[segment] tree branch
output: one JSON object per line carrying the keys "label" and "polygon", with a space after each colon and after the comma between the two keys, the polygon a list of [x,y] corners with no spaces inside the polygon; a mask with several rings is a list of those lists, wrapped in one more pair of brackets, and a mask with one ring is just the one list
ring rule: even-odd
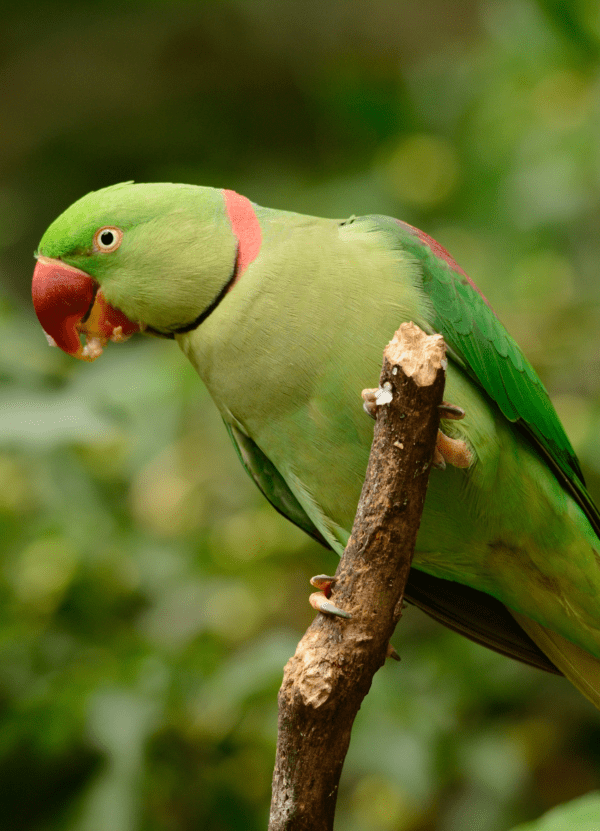
{"label": "tree branch", "polygon": [[375,405],[377,416],[368,468],[351,536],[337,571],[333,599],[336,605],[351,613],[351,621],[319,614],[310,626],[287,665],[279,695],[279,733],[273,787],[269,831],[332,831],[339,779],[350,740],[352,724],[376,671],[383,665],[390,638],[401,615],[402,600],[419,527],[439,423],[439,405],[442,401],[445,377],[445,345],[440,335],[428,337],[413,324],[403,324],[385,350],[380,385],[385,394]]}

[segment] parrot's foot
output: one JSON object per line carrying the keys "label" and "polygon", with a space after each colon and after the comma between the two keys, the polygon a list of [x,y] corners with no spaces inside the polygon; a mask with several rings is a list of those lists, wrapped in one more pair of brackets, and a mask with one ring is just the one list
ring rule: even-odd
{"label": "parrot's foot", "polygon": [[438,431],[432,466],[439,469],[445,469],[447,464],[460,468],[467,468],[472,464],[473,458],[473,454],[468,448],[466,442],[446,436],[440,429]]}
{"label": "parrot's foot", "polygon": [[[448,463],[459,468],[468,468],[472,463],[474,457],[464,441],[448,437],[442,431],[438,431],[432,466],[439,469],[445,469]],[[368,415],[375,419],[378,406],[389,402],[391,391],[385,388],[372,388],[364,389],[361,394],[363,401],[363,408]],[[444,401],[439,407],[441,419],[461,420],[466,416],[463,408]]]}
{"label": "parrot's foot", "polygon": [[343,610],[334,605],[330,599],[332,586],[335,584],[336,580],[335,576],[318,575],[311,578],[310,584],[321,590],[310,595],[309,602],[314,609],[323,613],[348,619],[352,616]]}
{"label": "parrot's foot", "polygon": [[[470,466],[474,457],[464,441],[451,438],[438,429],[438,434],[432,463],[433,467],[444,470],[447,463],[460,468],[466,468]],[[462,420],[465,416],[464,409],[456,405],[443,401],[439,408],[441,419],[456,420]]]}
{"label": "parrot's foot", "polygon": [[[361,396],[363,399],[363,410],[374,419],[376,418],[376,407],[389,402],[390,391],[385,388],[367,388],[362,391]],[[458,420],[462,420],[465,416],[465,412],[463,408],[445,401],[439,405],[440,415],[441,419]]]}
{"label": "parrot's foot", "polygon": [[386,381],[383,387],[365,389],[360,393],[363,400],[363,409],[371,418],[376,419],[377,407],[390,403],[392,399],[392,392],[390,383]]}
{"label": "parrot's foot", "polygon": [[440,411],[440,416],[442,419],[461,420],[465,417],[465,410],[458,406],[445,401],[437,407]]}
{"label": "parrot's foot", "polygon": [[[341,617],[347,619],[351,619],[351,615],[335,606],[329,599],[332,587],[336,581],[335,577],[322,574],[312,577],[310,580],[311,585],[321,590],[310,595],[309,602],[314,609],[324,614]],[[391,658],[400,662],[401,658],[390,642],[386,652],[386,658]]]}

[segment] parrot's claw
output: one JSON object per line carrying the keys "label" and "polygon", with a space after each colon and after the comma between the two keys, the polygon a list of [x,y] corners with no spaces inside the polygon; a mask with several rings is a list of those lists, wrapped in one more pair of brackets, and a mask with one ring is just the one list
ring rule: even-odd
{"label": "parrot's claw", "polygon": [[339,608],[330,600],[331,590],[336,581],[335,576],[322,575],[313,576],[310,580],[311,585],[321,590],[314,593],[309,596],[309,604],[316,610],[322,613],[349,619],[353,616]]}
{"label": "parrot's claw", "polygon": [[400,656],[392,645],[391,643],[388,643],[386,654],[386,658],[391,658],[397,661],[401,660]]}
{"label": "parrot's claw", "polygon": [[375,420],[377,410],[376,397],[378,392],[378,388],[370,388],[362,390],[361,396],[363,399],[363,409],[369,416]]}
{"label": "parrot's claw", "polygon": [[462,420],[465,416],[465,410],[458,406],[444,401],[438,407],[441,419]]}
{"label": "parrot's claw", "polygon": [[363,410],[374,419],[376,418],[377,408],[390,403],[393,399],[393,393],[391,384],[386,381],[382,387],[364,389],[361,394],[363,401]]}
{"label": "parrot's claw", "polygon": [[369,402],[365,400],[363,403],[363,408],[366,413],[374,420],[376,419],[376,413],[375,406]]}
{"label": "parrot's claw", "polygon": [[438,432],[433,461],[433,466],[438,468],[445,469],[446,463],[459,468],[469,468],[473,461],[473,455],[463,440],[454,439],[446,435],[440,430]]}
{"label": "parrot's claw", "polygon": [[334,605],[333,602],[328,599],[323,592],[315,592],[309,596],[309,602],[314,609],[322,613],[347,619],[353,617],[348,613]]}
{"label": "parrot's claw", "polygon": [[446,463],[443,455],[437,447],[434,448],[434,453],[433,457],[432,466],[437,469],[444,470],[446,469]]}
{"label": "parrot's claw", "polygon": [[[375,419],[376,417],[377,407],[384,403],[388,403],[387,399],[382,400],[382,395],[385,396],[386,390],[379,388],[369,388],[363,390],[361,394],[363,401],[363,408],[368,415]],[[463,408],[445,401],[439,405],[440,415],[441,419],[458,420],[462,420],[465,416],[465,412]]]}
{"label": "parrot's claw", "polygon": [[[462,468],[466,468],[470,466],[473,460],[472,454],[464,441],[450,438],[439,430],[432,463],[434,468],[445,470],[447,464]],[[388,401],[382,401],[382,396],[388,391],[380,388],[370,389],[362,390],[363,408],[368,415],[375,419],[378,406]],[[439,407],[441,419],[462,420],[465,416],[465,409],[444,401]]]}

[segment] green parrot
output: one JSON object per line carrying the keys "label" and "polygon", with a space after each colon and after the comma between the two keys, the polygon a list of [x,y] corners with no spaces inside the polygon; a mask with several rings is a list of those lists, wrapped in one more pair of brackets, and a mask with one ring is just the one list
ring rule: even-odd
{"label": "green parrot", "polygon": [[110,340],[118,342],[139,331],[176,340],[194,366],[217,405],[244,466],[269,501],[293,523],[340,554],[350,534],[369,455],[374,425],[360,406],[360,393],[379,377],[383,348],[402,322],[411,320],[426,332],[443,334],[449,358],[441,428],[406,598],[449,627],[495,650],[565,676],[600,709],[600,515],[588,494],[577,459],[540,379],[469,277],[435,240],[404,222],[383,216],[325,219],[260,207],[233,191],[178,184],[135,184],[126,182],[86,195],[57,218],[45,233],[38,248],[32,291],[36,313],[49,341],[75,357],[93,361]]}

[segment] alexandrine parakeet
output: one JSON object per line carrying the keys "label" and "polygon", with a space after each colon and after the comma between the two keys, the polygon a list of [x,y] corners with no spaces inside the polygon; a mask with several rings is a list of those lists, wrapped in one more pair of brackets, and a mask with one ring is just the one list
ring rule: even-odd
{"label": "alexandrine parakeet", "polygon": [[304,530],[340,554],[349,536],[369,455],[374,423],[364,414],[359,395],[379,377],[383,347],[403,321],[413,321],[425,331],[444,335],[449,355],[445,399],[465,411],[463,420],[442,420],[443,433],[467,449],[467,466],[450,465],[432,472],[406,598],[448,626],[492,648],[545,669],[562,672],[600,708],[600,514],[587,493],[577,459],[538,376],[468,276],[436,241],[408,224],[385,216],[352,217],[342,221],[262,208],[234,192],[188,185],[124,183],[86,195],[55,220],[41,239],[33,281],[33,299],[38,318],[51,341],[73,356],[93,361],[109,340],[119,341],[138,331],[175,339],[209,389],[247,471],[276,508]]}

